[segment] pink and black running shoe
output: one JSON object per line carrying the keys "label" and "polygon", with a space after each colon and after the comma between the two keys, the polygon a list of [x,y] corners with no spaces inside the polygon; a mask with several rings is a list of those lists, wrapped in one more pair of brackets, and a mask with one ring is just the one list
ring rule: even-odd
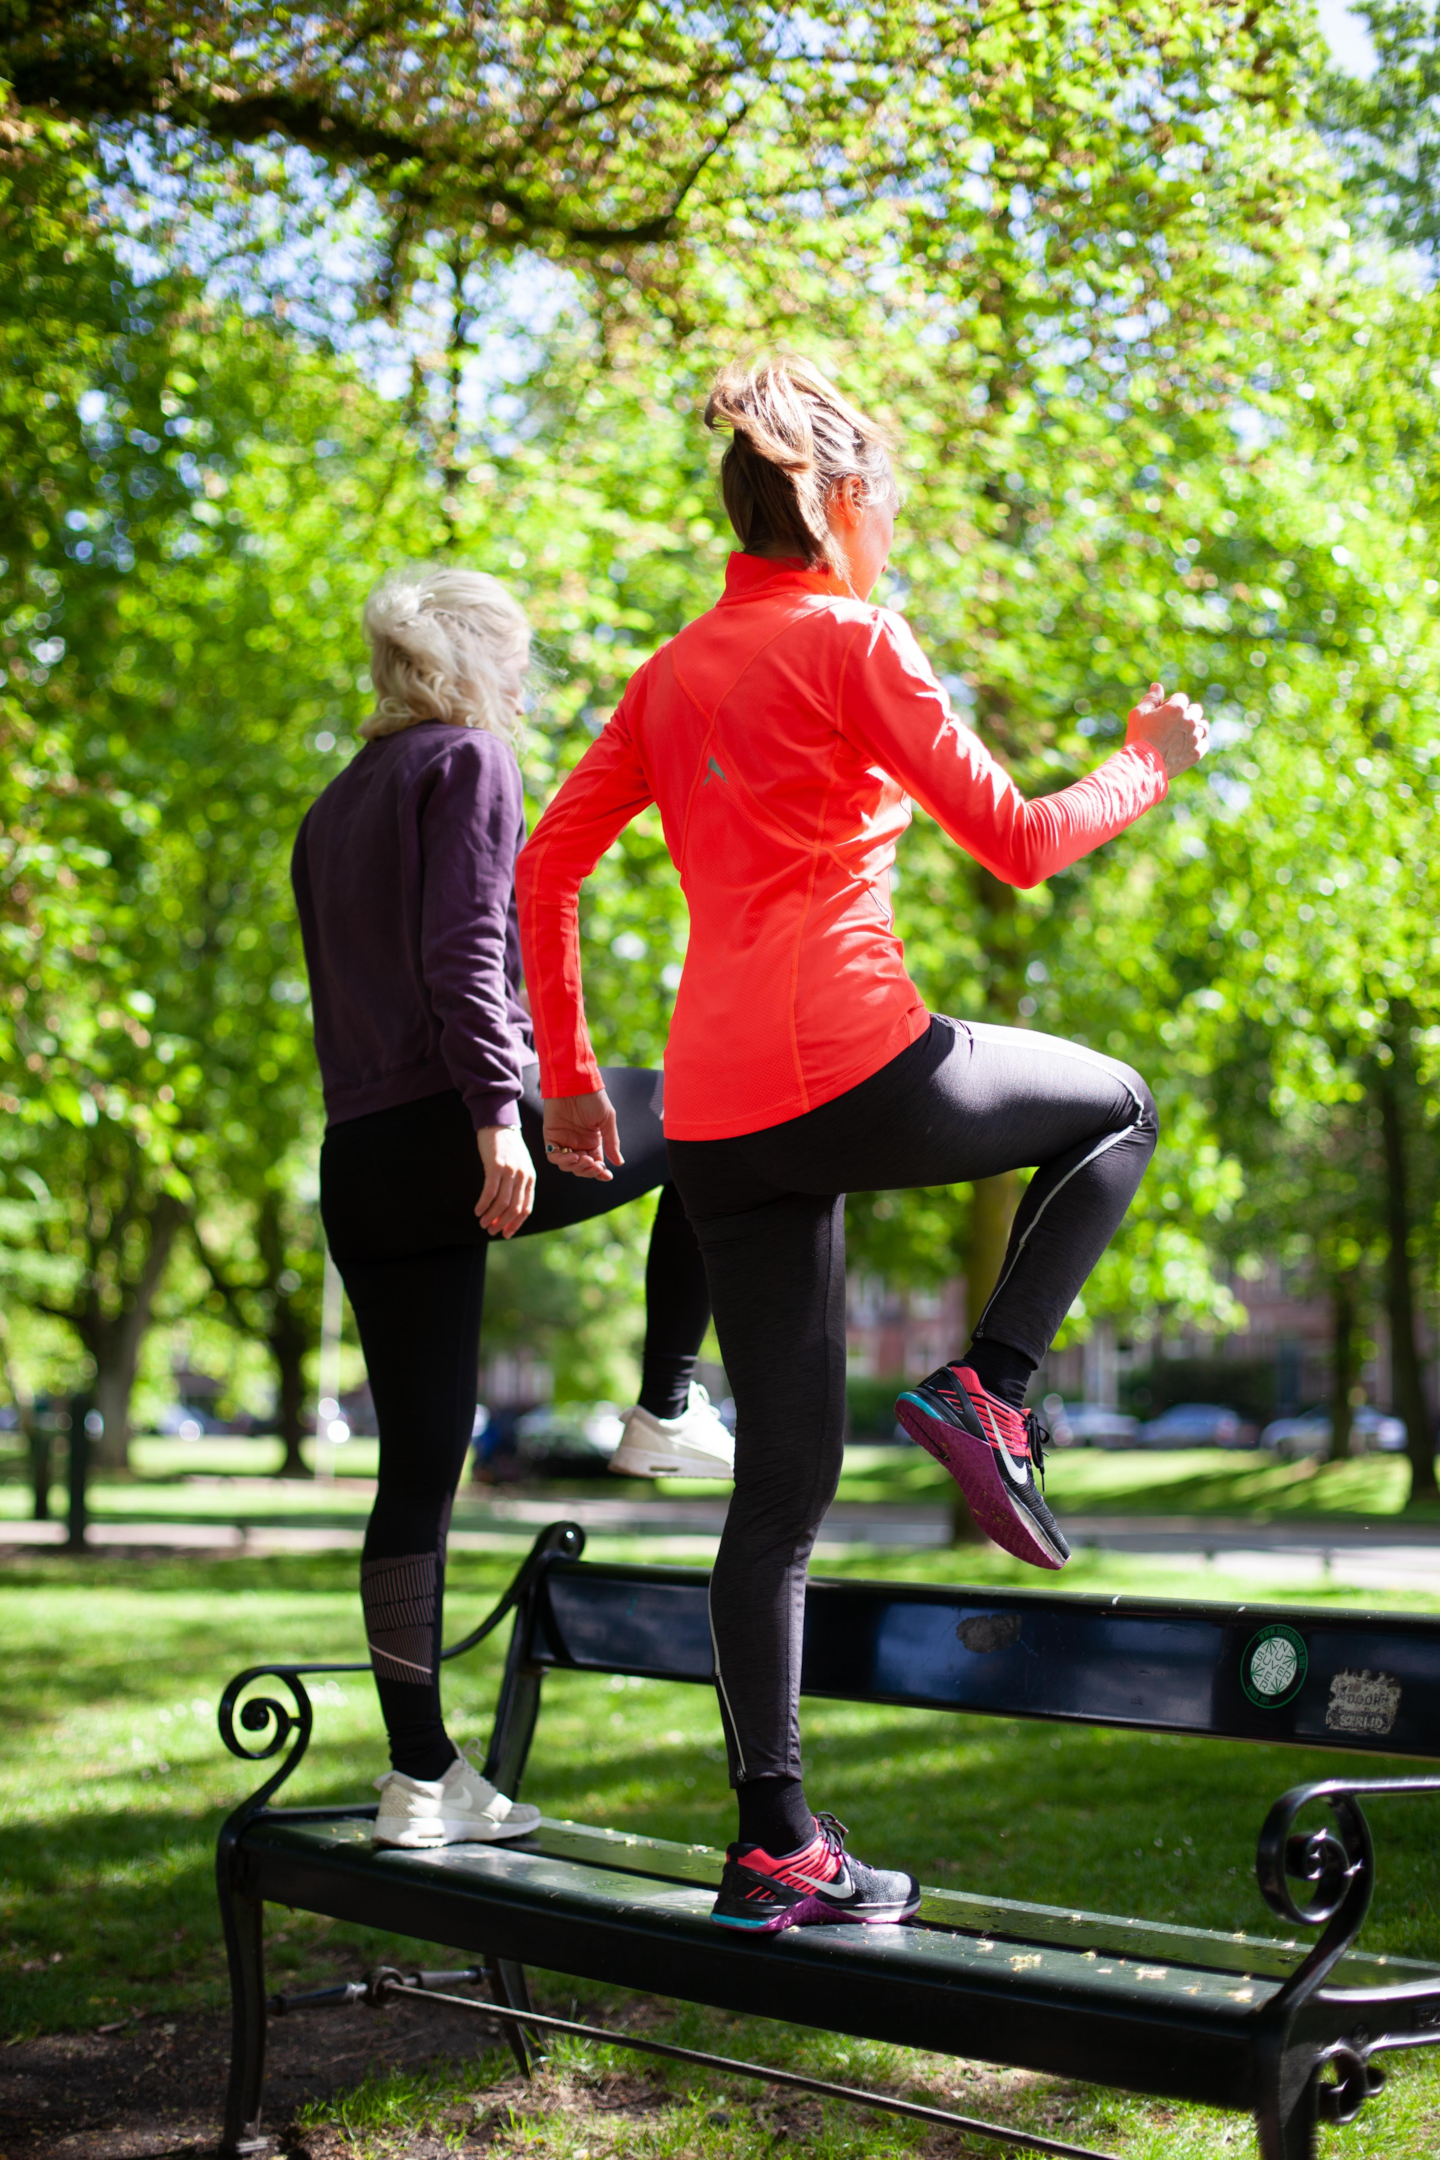
{"label": "pink and black running shoe", "polygon": [[1033,1469],[1043,1470],[1043,1428],[1033,1412],[1018,1412],[984,1389],[971,1368],[949,1364],[898,1397],[895,1414],[910,1436],[937,1459],[961,1487],[981,1528],[1003,1549],[1035,1566],[1058,1571],[1069,1560],[1070,1549],[1034,1481]]}
{"label": "pink and black running shoe", "polygon": [[878,1924],[903,1922],[917,1910],[921,1893],[914,1877],[904,1872],[873,1869],[849,1855],[844,1849],[845,1828],[828,1813],[816,1816],[816,1835],[804,1848],[776,1859],[757,1845],[730,1845],[712,1918],[726,1927],[772,1933],[794,1926],[842,1923]]}

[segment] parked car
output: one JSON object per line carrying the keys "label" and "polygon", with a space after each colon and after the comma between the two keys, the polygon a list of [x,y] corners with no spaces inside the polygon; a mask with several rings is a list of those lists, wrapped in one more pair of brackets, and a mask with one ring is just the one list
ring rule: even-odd
{"label": "parked car", "polygon": [[1211,1446],[1236,1448],[1254,1444],[1257,1429],[1243,1421],[1235,1411],[1221,1405],[1188,1403],[1174,1406],[1138,1427],[1133,1444],[1140,1447],[1163,1449]]}
{"label": "parked car", "polygon": [[230,1430],[229,1424],[210,1413],[178,1402],[162,1410],[153,1421],[153,1432],[164,1437],[177,1437],[193,1441],[207,1436],[227,1434]]}
{"label": "parked car", "polygon": [[1066,1402],[1056,1396],[1046,1396],[1042,1408],[1055,1447],[1097,1447],[1107,1449],[1122,1449],[1133,1445],[1139,1420],[1112,1407],[1085,1402]]}
{"label": "parked car", "polygon": [[516,1466],[522,1476],[586,1476],[604,1471],[620,1442],[623,1429],[620,1415],[614,1403],[548,1405],[526,1412],[514,1422]]}
{"label": "parked car", "polygon": [[[1329,1454],[1334,1426],[1328,1406],[1319,1405],[1268,1423],[1261,1435],[1261,1446],[1275,1453],[1282,1461]],[[1407,1432],[1402,1420],[1365,1404],[1353,1411],[1349,1451],[1353,1456],[1376,1452],[1403,1452],[1407,1445]]]}

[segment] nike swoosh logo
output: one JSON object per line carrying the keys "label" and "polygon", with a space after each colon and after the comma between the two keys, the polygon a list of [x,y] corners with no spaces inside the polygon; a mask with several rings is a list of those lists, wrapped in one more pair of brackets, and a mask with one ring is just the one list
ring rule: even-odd
{"label": "nike swoosh logo", "polygon": [[1005,1443],[993,1413],[985,1402],[973,1406],[982,1431],[1002,1463],[1012,1482],[1023,1489],[1027,1485],[1029,1469],[1028,1458],[1018,1464]]}
{"label": "nike swoosh logo", "polygon": [[1002,1443],[996,1443],[995,1450],[1012,1481],[1018,1486],[1023,1487],[1027,1485],[1029,1468],[1028,1462],[1017,1464],[1007,1447]]}
{"label": "nike swoosh logo", "polygon": [[847,1867],[842,1875],[826,1880],[804,1879],[807,1887],[826,1896],[830,1900],[841,1903],[853,1900],[857,1894],[854,1880]]}

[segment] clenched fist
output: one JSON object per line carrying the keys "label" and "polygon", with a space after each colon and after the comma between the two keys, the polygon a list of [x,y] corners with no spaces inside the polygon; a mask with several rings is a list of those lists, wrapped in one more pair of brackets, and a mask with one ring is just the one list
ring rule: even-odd
{"label": "clenched fist", "polygon": [[1197,763],[1207,750],[1209,730],[1202,707],[1179,691],[1167,697],[1162,684],[1154,683],[1128,716],[1126,743],[1148,742],[1159,752],[1170,780]]}

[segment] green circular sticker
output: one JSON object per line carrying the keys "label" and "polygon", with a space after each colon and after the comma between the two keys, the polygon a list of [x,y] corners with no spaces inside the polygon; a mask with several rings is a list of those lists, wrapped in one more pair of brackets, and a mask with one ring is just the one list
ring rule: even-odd
{"label": "green circular sticker", "polygon": [[1281,1707],[1297,1694],[1305,1679],[1308,1667],[1308,1653],[1302,1636],[1286,1623],[1272,1623],[1259,1631],[1246,1646],[1241,1659],[1241,1681],[1245,1693],[1252,1703],[1264,1708]]}

